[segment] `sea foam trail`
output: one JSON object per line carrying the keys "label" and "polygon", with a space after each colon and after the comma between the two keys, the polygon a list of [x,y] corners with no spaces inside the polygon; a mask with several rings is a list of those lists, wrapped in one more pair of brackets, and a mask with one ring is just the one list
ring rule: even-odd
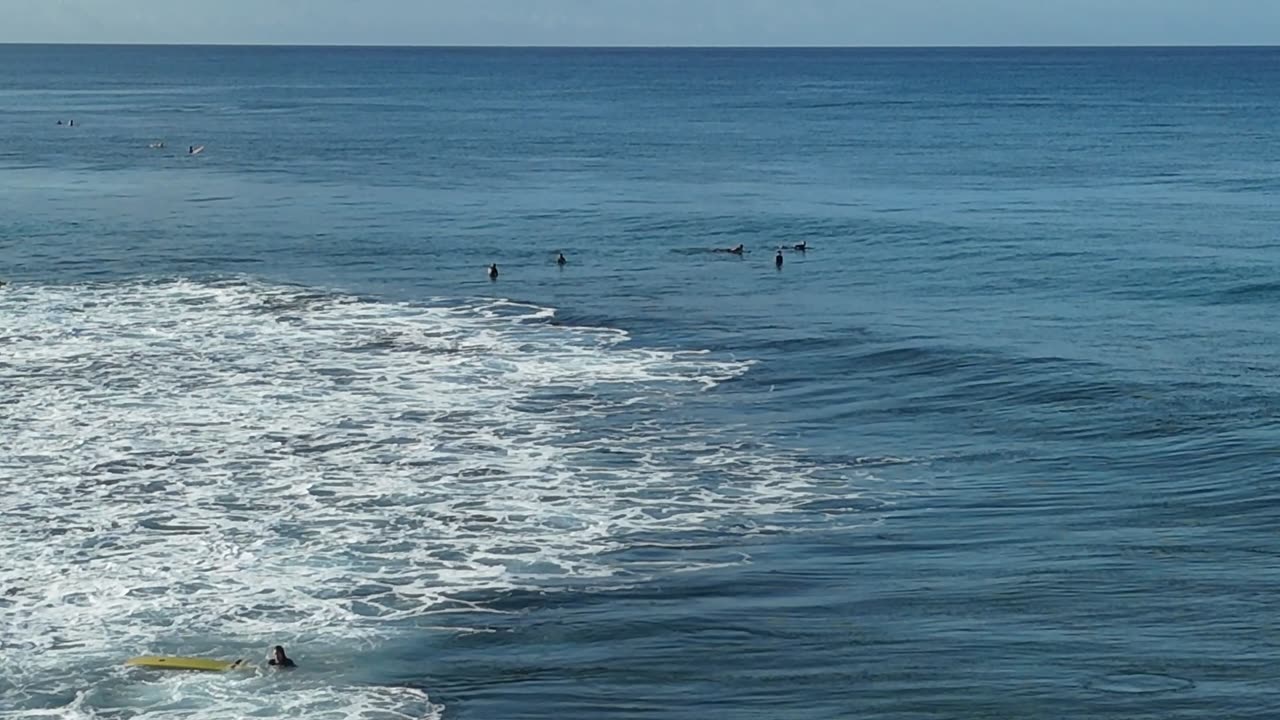
{"label": "sea foam trail", "polygon": [[[814,523],[810,508],[857,495],[853,468],[820,469],[773,453],[738,448],[679,411],[684,402],[748,370],[748,364],[633,346],[620,330],[555,326],[552,310],[498,300],[411,306],[247,281],[174,281],[85,286],[13,287],[0,291],[0,383],[6,396],[0,420],[0,552],[0,641],[6,660],[0,705],[23,717],[42,709],[72,717],[224,717],[267,705],[284,711],[305,699],[307,717],[428,717],[440,711],[417,689],[354,684],[338,662],[280,682],[261,675],[214,683],[203,677],[151,678],[118,669],[123,657],[146,652],[258,657],[268,640],[301,648],[313,657],[347,657],[452,609],[471,607],[475,592],[622,582],[739,558],[623,559],[629,538],[690,532],[733,535]],[[819,522],[869,522],[873,518],[852,512],[819,514]],[[277,683],[264,699],[254,684]],[[66,668],[86,668],[70,681]]]}

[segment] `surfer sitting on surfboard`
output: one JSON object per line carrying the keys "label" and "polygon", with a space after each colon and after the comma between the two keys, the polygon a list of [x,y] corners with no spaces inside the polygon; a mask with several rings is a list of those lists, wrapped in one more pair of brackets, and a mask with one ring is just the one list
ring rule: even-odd
{"label": "surfer sitting on surfboard", "polygon": [[273,657],[268,660],[268,665],[275,666],[281,668],[293,668],[297,665],[286,655],[283,647],[277,644],[273,649]]}

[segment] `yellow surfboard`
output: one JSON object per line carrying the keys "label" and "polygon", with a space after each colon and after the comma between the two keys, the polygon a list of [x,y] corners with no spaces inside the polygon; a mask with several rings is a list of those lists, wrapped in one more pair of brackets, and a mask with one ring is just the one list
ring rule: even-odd
{"label": "yellow surfboard", "polygon": [[142,656],[126,660],[125,665],[162,669],[208,671],[216,672],[249,668],[249,663],[241,658],[231,661],[194,657],[158,656]]}

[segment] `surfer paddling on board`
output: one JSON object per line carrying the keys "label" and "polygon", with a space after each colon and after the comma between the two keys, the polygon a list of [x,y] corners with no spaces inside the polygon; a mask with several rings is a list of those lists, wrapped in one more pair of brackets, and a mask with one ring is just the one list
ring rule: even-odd
{"label": "surfer paddling on board", "polygon": [[273,647],[272,656],[268,661],[268,665],[280,668],[294,668],[297,666],[292,659],[288,658],[283,648],[280,644]]}

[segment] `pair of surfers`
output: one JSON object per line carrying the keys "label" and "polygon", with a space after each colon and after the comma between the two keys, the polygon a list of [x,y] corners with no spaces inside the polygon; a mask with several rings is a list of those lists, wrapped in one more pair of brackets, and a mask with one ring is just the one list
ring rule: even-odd
{"label": "pair of surfers", "polygon": [[[499,276],[499,272],[495,262],[487,268],[488,277],[492,280],[496,280]],[[557,255],[556,263],[562,267],[568,262],[562,252]]]}

